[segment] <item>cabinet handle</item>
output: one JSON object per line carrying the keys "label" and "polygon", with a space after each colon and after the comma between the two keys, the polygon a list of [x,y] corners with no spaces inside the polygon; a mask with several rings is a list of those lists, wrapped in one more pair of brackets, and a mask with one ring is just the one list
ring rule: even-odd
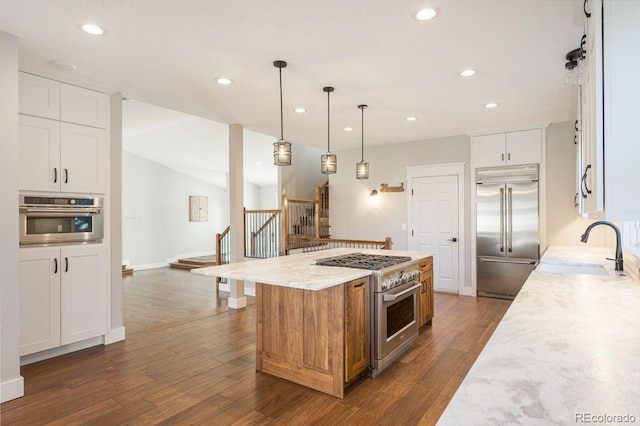
{"label": "cabinet handle", "polygon": [[57,274],[58,270],[58,262],[57,258],[54,258],[54,274]]}
{"label": "cabinet handle", "polygon": [[574,123],[575,131],[577,132],[581,131],[579,129],[578,123],[579,125],[579,120],[575,120],[575,125]]}
{"label": "cabinet handle", "polygon": [[587,51],[586,48],[586,34],[583,34],[582,39],[581,37],[580,47],[582,52],[583,60],[586,56]]}
{"label": "cabinet handle", "polygon": [[583,7],[584,12],[586,17],[589,18],[591,17],[591,12],[590,14],[587,10],[587,4],[588,0],[584,0]]}
{"label": "cabinet handle", "polygon": [[65,168],[64,170],[65,176],[64,183],[67,184],[68,182],[68,169]]}
{"label": "cabinet handle", "polygon": [[578,208],[577,207],[579,206],[578,202],[578,198],[579,194],[577,191],[574,198],[574,207]]}
{"label": "cabinet handle", "polygon": [[577,135],[574,135],[574,145],[577,145]]}
{"label": "cabinet handle", "polygon": [[354,284],[353,288],[356,288],[364,286],[365,283],[363,282],[360,283],[355,285]]}
{"label": "cabinet handle", "polygon": [[54,167],[53,172],[54,170],[54,176],[53,183],[57,183],[57,168]]}
{"label": "cabinet handle", "polygon": [[509,152],[508,155],[508,160],[511,160],[511,156]]}
{"label": "cabinet handle", "polygon": [[65,272],[68,272],[69,266],[68,257],[65,257]]}
{"label": "cabinet handle", "polygon": [[501,160],[504,161],[504,154],[501,155]]}
{"label": "cabinet handle", "polygon": [[587,186],[586,178],[587,176],[588,171],[591,167],[590,163],[589,165],[587,165],[581,179],[582,182],[581,187],[581,192],[583,186],[586,192],[586,195],[583,191],[582,194],[583,198],[587,198],[588,195],[592,193],[592,192]]}

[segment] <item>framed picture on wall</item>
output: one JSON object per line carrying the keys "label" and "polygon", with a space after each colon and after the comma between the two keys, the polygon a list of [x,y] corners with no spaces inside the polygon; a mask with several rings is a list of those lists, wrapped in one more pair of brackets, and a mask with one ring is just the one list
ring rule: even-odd
{"label": "framed picture on wall", "polygon": [[191,221],[204,222],[208,221],[208,197],[204,196],[189,196],[189,220]]}

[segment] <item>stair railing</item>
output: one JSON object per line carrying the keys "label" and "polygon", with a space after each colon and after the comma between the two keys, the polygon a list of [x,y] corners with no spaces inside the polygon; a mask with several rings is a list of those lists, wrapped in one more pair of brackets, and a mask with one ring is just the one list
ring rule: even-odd
{"label": "stair railing", "polygon": [[281,210],[244,210],[245,240],[245,257],[260,258],[270,258],[279,256],[282,251]]}
{"label": "stair railing", "polygon": [[322,238],[315,238],[305,237],[301,239],[302,247],[302,251],[306,252],[338,248],[367,249],[375,249],[390,250],[393,244],[391,237],[386,237],[384,241],[366,240],[340,239]]}
{"label": "stair railing", "polygon": [[283,195],[283,203],[284,221],[283,230],[284,254],[289,254],[289,250],[302,248],[303,244],[300,238],[309,237],[319,238],[319,211],[316,200],[300,200],[290,199],[285,195]]}
{"label": "stair railing", "polygon": [[[218,265],[227,264],[229,263],[230,249],[230,226],[227,226],[225,230],[221,233],[216,234],[216,262]],[[216,276],[216,289],[218,288],[218,284],[223,280],[226,282],[226,280]]]}

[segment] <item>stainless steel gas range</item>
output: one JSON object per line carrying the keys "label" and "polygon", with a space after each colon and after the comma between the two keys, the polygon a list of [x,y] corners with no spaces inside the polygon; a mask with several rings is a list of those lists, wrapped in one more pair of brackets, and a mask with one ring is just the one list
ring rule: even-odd
{"label": "stainless steel gas range", "polygon": [[420,275],[419,261],[403,256],[392,256],[356,253],[315,260],[317,265],[346,267],[372,270],[371,280],[372,298],[371,341],[372,347],[371,376],[375,378],[379,374],[398,357],[411,348],[414,341],[418,336],[419,331],[418,322],[418,304],[419,290],[421,286],[419,279]]}

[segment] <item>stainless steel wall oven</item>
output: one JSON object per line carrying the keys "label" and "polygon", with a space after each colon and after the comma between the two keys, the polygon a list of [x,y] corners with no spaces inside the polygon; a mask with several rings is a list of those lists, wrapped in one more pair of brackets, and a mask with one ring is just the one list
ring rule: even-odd
{"label": "stainless steel wall oven", "polygon": [[101,242],[104,234],[104,202],[103,197],[75,197],[48,195],[20,195],[19,206],[19,241],[21,246],[84,243]]}

